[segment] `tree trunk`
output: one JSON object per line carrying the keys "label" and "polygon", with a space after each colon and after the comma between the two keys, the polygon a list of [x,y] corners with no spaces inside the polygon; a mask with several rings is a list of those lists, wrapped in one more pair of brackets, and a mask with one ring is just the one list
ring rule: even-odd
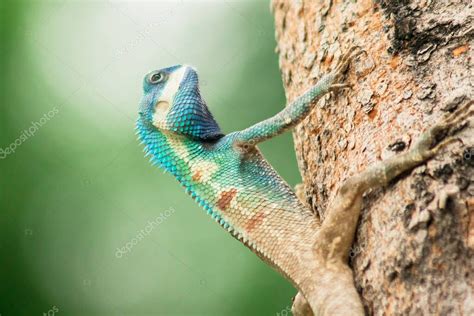
{"label": "tree trunk", "polygon": [[[341,54],[356,44],[367,52],[351,65],[347,77],[352,89],[323,98],[309,117],[295,129],[294,139],[306,200],[323,220],[325,209],[344,180],[378,161],[407,150],[420,133],[440,120],[443,115],[474,98],[474,70],[473,63],[474,25],[473,21],[474,9],[471,0],[448,1],[434,0],[404,1],[386,0],[375,1],[365,0],[342,1],[322,0],[303,1],[273,0],[272,7],[275,17],[277,44],[282,75],[288,101],[292,101],[335,65]],[[355,240],[350,256],[356,285],[367,313],[373,315],[474,315],[474,134],[471,126],[460,134],[461,141],[449,146],[436,157],[393,182],[389,187],[367,193]]]}

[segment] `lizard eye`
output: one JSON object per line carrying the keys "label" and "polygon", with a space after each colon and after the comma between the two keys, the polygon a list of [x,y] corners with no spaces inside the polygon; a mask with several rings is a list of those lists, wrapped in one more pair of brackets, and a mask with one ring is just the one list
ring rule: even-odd
{"label": "lizard eye", "polygon": [[159,72],[154,74],[150,77],[150,81],[152,84],[156,84],[163,81],[165,77],[161,72]]}

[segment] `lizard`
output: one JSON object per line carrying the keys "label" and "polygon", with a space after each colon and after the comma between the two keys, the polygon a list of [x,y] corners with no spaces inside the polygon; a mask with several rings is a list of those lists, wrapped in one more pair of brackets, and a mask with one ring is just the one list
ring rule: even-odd
{"label": "lizard", "polygon": [[187,65],[177,65],[149,72],[143,80],[143,95],[139,105],[139,113],[136,125],[137,134],[151,163],[172,174],[185,190],[214,220],[267,263],[288,279],[299,291],[293,305],[293,314],[342,315],[364,315],[363,306],[354,285],[352,272],[348,265],[348,254],[353,241],[362,203],[363,193],[372,188],[388,185],[390,181],[434,156],[439,149],[453,138],[449,137],[442,141],[443,136],[455,134],[456,126],[471,113],[469,104],[427,130],[409,151],[368,167],[365,171],[350,178],[340,187],[333,202],[329,206],[323,223],[309,207],[300,200],[289,186],[264,158],[257,145],[294,127],[309,115],[319,98],[330,92],[335,92],[351,87],[343,81],[351,61],[365,52],[359,47],[353,47],[343,54],[332,71],[321,77],[316,84],[274,116],[240,131],[224,135],[200,93],[197,70]]}

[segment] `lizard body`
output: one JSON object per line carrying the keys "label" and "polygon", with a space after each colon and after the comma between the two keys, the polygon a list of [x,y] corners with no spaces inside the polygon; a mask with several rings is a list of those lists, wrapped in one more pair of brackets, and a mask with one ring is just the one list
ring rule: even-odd
{"label": "lizard body", "polygon": [[334,70],[321,78],[318,83],[276,115],[243,130],[224,135],[210,112],[199,91],[198,75],[191,66],[178,65],[151,72],[145,76],[143,84],[144,94],[140,103],[137,133],[153,163],[172,174],[196,202],[200,204],[212,218],[265,261],[286,276],[300,292],[296,297],[293,307],[293,315],[363,315],[364,311],[358,294],[354,286],[352,274],[347,262],[361,208],[363,193],[369,189],[386,185],[397,176],[433,157],[445,142],[439,143],[440,139],[458,132],[456,126],[472,114],[471,102],[422,134],[418,142],[407,152],[370,166],[365,171],[346,180],[327,209],[326,217],[322,223],[309,208],[303,205],[292,190],[263,157],[256,145],[260,142],[278,135],[293,127],[306,117],[318,99],[326,93],[348,87],[340,81],[352,58],[362,53],[357,47],[341,57]]}
{"label": "lizard body", "polygon": [[[297,276],[291,271],[300,269],[298,260],[302,253],[311,253],[311,248],[319,222],[312,211],[303,205],[289,186],[277,173],[266,160],[254,144],[286,130],[290,124],[300,120],[310,109],[310,101],[314,101],[313,95],[320,94],[330,87],[326,81],[316,89],[312,89],[307,96],[276,116],[242,131],[222,135],[218,126],[200,95],[196,70],[188,66],[173,66],[147,75],[144,84],[145,93],[140,106],[141,110],[137,125],[139,137],[144,144],[146,152],[151,155],[151,161],[172,174],[192,197],[223,227],[266,261],[290,278],[294,283],[298,283]],[[166,78],[161,87],[153,86],[150,78],[157,73],[161,73]],[[173,86],[174,90],[170,93],[169,86]]]}

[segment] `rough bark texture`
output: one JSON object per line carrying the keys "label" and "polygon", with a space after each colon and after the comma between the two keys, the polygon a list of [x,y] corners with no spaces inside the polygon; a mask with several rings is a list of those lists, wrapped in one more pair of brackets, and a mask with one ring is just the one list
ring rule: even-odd
{"label": "rough bark texture", "polygon": [[[304,1],[274,0],[272,4],[276,24],[277,50],[288,101],[292,101],[332,67],[344,51],[356,43],[369,53],[352,65],[347,80],[354,89],[322,99],[311,115],[298,126],[293,136],[307,200],[323,220],[325,209],[345,179],[363,170],[370,164],[407,150],[421,132],[438,121],[443,114],[474,98],[474,8],[471,0],[453,1],[422,0],[418,1],[365,0],[343,1],[320,0]],[[450,146],[434,159],[403,176],[387,188],[367,194],[355,242],[350,257],[355,276],[355,282],[368,315],[474,315],[474,131],[470,128],[459,135],[462,141]]]}

